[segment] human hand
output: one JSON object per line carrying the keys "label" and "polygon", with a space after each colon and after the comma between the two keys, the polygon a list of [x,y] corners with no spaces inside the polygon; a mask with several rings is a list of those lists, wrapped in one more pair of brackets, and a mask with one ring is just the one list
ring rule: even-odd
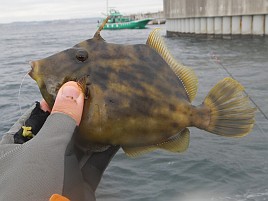
{"label": "human hand", "polygon": [[[50,114],[51,110],[45,100],[43,99],[40,103],[36,102],[36,107],[25,113],[27,113],[26,117],[21,117],[22,120],[15,124],[9,133],[13,134],[15,131],[14,138],[14,143],[18,144],[22,144],[26,142],[36,135],[39,131],[45,122],[47,118]],[[62,86],[57,95],[53,109],[52,113],[61,113],[66,114],[73,118],[77,123],[78,126],[81,120],[84,101],[84,95],[81,90],[77,83],[72,81],[67,83]],[[76,97],[79,95],[80,97]],[[77,100],[73,99],[77,98]]]}
{"label": "human hand", "polygon": [[[95,200],[95,190],[99,182],[104,171],[112,158],[120,147],[112,147],[101,153],[93,153],[89,156],[79,153],[77,159],[77,151],[71,138],[77,126],[80,122],[83,108],[84,96],[81,90],[75,82],[67,82],[59,91],[54,106],[51,113],[42,128],[34,138],[22,144],[7,144],[0,146],[0,173],[6,176],[0,178],[0,183],[1,187],[0,192],[1,196],[7,200],[48,200],[52,194],[60,194],[52,196],[50,200],[59,200],[61,194],[72,200]],[[42,110],[51,111],[46,103],[41,101],[40,106]],[[11,192],[11,189],[16,189],[16,192]]]}

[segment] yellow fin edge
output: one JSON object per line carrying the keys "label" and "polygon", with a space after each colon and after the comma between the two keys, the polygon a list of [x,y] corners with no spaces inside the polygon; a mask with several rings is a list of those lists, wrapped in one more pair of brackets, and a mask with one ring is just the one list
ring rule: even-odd
{"label": "yellow fin edge", "polygon": [[167,63],[173,71],[178,77],[181,81],[186,91],[190,101],[191,102],[193,101],[197,93],[198,83],[198,79],[196,75],[193,70],[188,67],[187,67],[176,61],[176,60],[171,54],[167,48],[159,32],[161,30],[159,29],[154,29],[149,35],[146,44],[156,51]]}
{"label": "yellow fin edge", "polygon": [[183,131],[174,136],[173,136],[166,141],[163,142],[155,145],[139,147],[122,147],[122,148],[126,154],[127,155],[130,157],[137,157],[144,154],[148,153],[157,149],[163,149],[172,152],[180,153],[185,151],[187,150],[189,146],[190,136],[190,132],[188,128],[185,128]]}

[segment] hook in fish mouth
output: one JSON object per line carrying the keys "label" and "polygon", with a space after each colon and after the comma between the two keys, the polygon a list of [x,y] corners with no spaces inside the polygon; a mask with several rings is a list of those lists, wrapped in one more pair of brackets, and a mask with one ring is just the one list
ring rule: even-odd
{"label": "hook in fish mouth", "polygon": [[87,75],[83,76],[79,79],[77,81],[78,84],[81,88],[84,94],[85,99],[88,99],[90,94],[89,87],[91,85],[91,81],[90,83],[89,80],[90,75]]}

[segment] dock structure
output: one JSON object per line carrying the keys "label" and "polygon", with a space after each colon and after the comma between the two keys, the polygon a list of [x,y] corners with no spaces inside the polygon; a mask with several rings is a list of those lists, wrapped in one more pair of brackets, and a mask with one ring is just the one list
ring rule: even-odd
{"label": "dock structure", "polygon": [[203,35],[219,37],[248,36],[268,36],[268,0],[164,0],[164,10],[166,21],[167,36],[180,35]]}
{"label": "dock structure", "polygon": [[137,20],[141,19],[150,18],[153,20],[147,24],[165,24],[166,19],[165,21],[164,11],[157,11],[159,12],[154,12],[142,13],[131,15],[131,17]]}

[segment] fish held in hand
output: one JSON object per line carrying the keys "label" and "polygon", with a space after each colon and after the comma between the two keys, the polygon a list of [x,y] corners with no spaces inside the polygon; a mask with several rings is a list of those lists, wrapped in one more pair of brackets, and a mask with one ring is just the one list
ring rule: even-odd
{"label": "fish held in hand", "polygon": [[95,145],[101,146],[114,145],[120,145],[128,156],[137,156],[159,148],[175,152],[183,152],[188,148],[190,135],[188,127],[195,127],[219,135],[230,137],[242,137],[249,133],[254,125],[255,109],[251,107],[250,101],[243,92],[243,86],[232,78],[225,78],[217,83],[208,94],[201,105],[195,106],[191,104],[197,92],[198,81],[194,71],[176,61],[168,51],[157,29],[151,32],[145,44],[127,45],[107,43],[100,35],[101,25],[93,38],[82,42],[73,47],[46,58],[31,63],[32,69],[29,74],[37,83],[43,97],[52,108],[59,88],[66,82],[71,80],[80,82],[86,96],[82,119],[76,139],[78,145],[85,148]]}

